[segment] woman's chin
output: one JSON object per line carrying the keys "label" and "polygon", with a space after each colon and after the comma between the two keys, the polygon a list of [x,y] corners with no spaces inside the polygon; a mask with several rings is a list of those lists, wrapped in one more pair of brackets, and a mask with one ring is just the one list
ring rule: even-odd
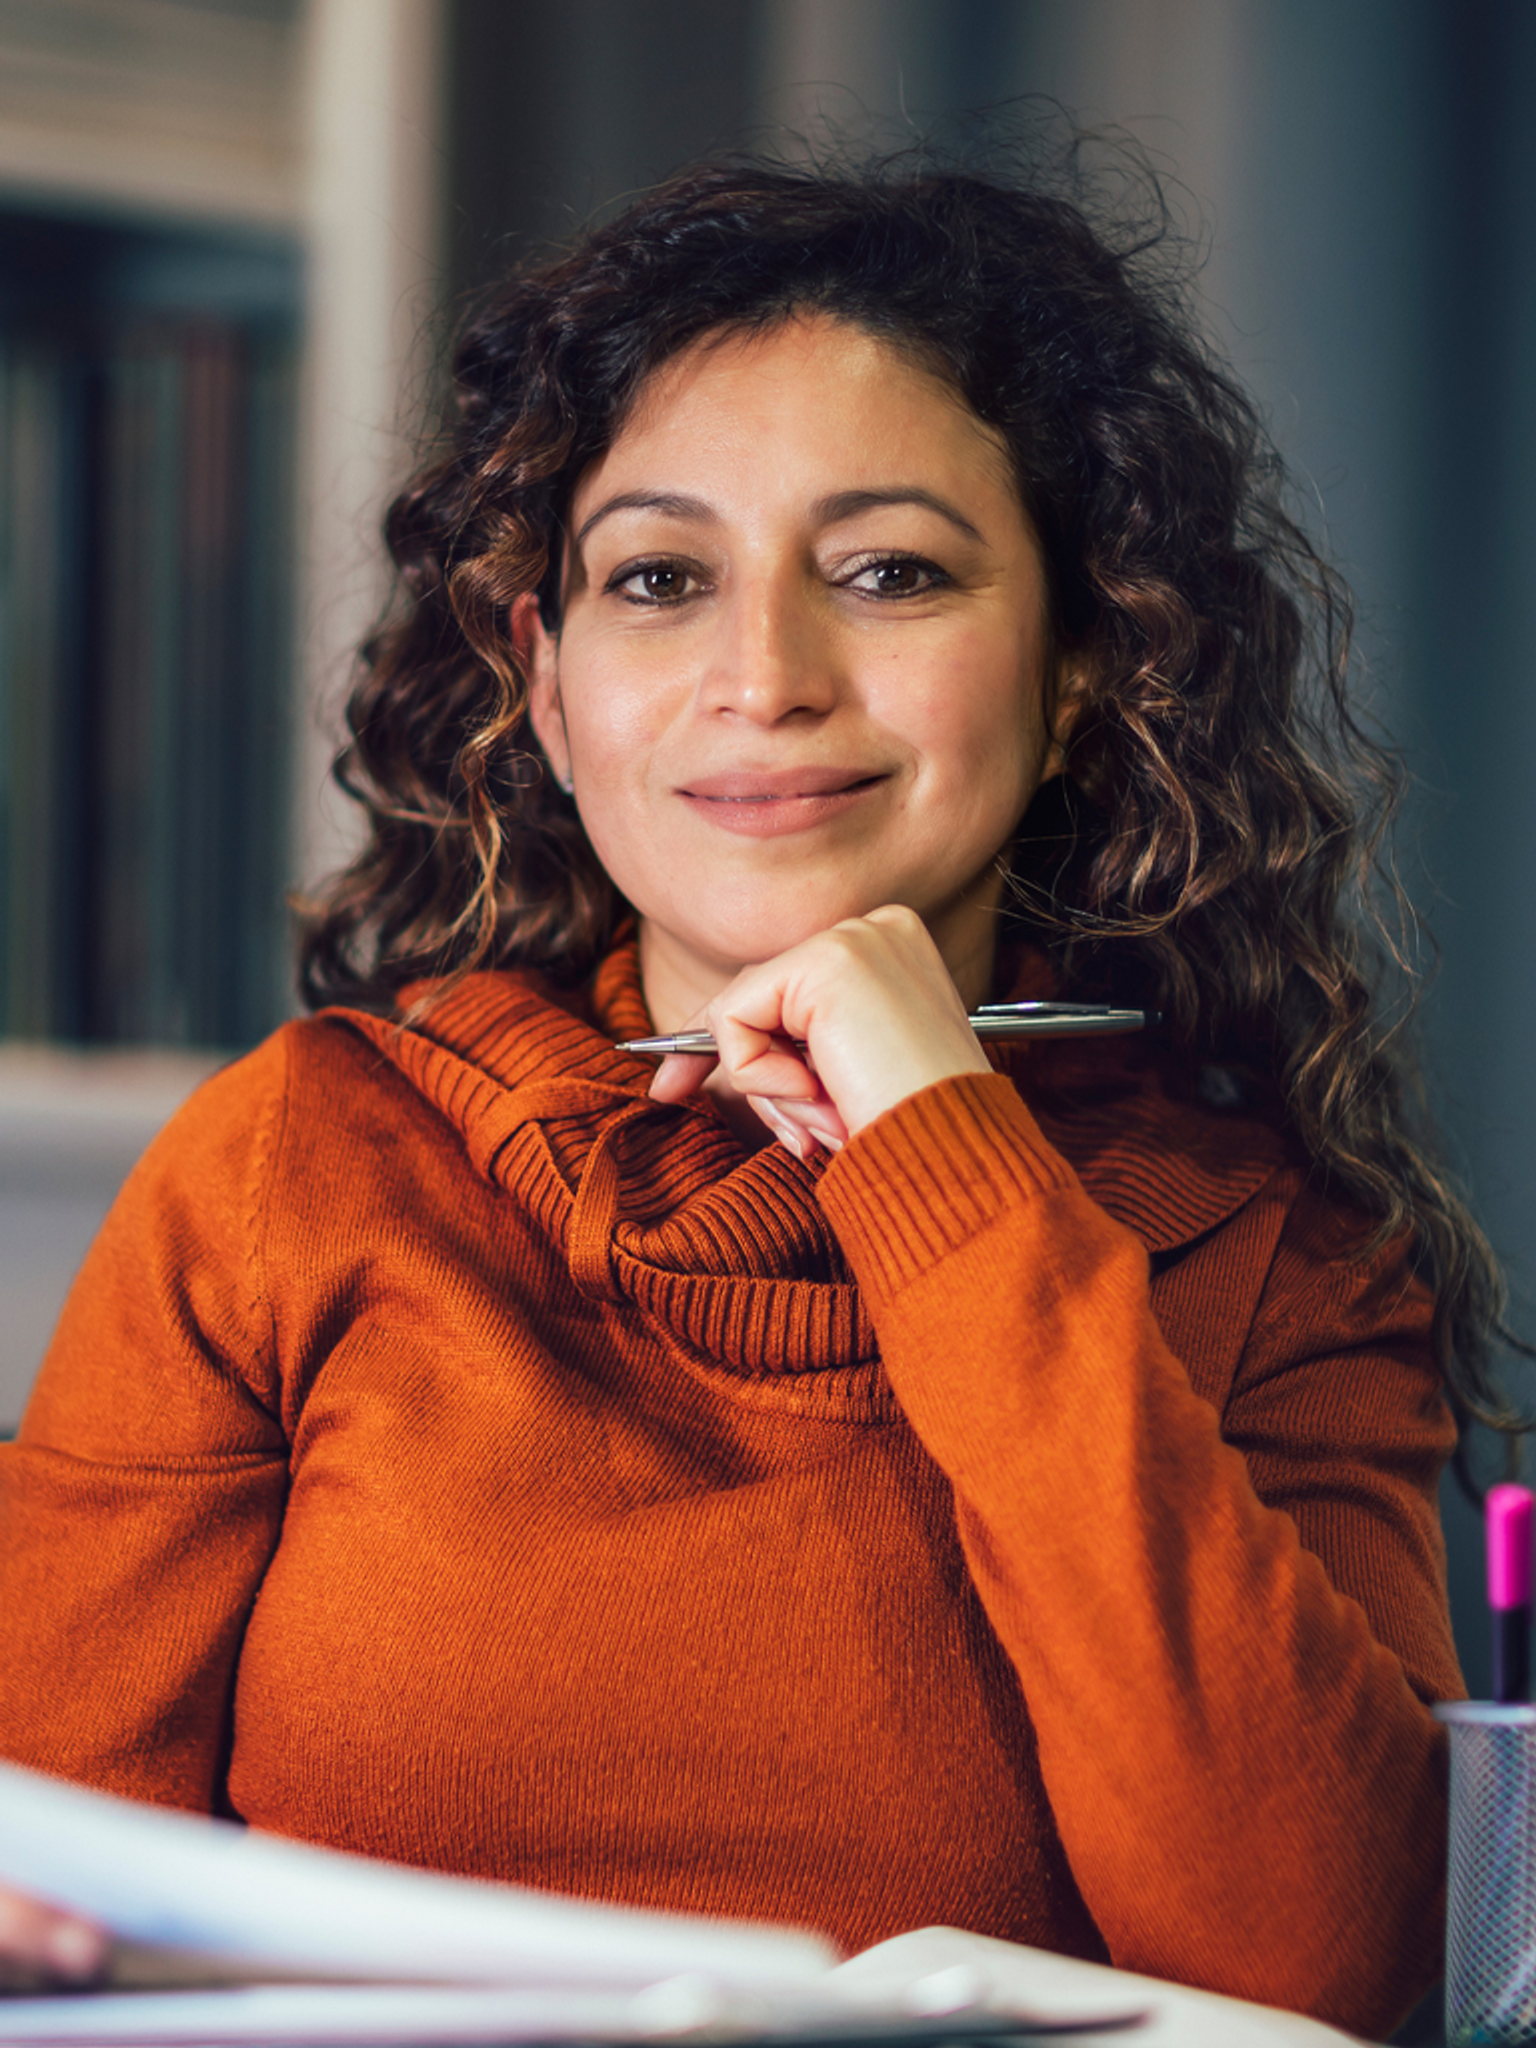
{"label": "woman's chin", "polygon": [[806,901],[799,897],[794,903],[729,907],[705,919],[694,919],[685,925],[671,918],[643,917],[641,922],[646,949],[707,964],[713,976],[729,978],[742,969],[772,959],[848,918],[864,915],[888,899],[866,902],[860,898]]}

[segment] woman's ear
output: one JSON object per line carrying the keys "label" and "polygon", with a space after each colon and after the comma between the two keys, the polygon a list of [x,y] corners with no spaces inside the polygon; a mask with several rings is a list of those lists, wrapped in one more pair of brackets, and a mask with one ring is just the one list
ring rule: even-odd
{"label": "woman's ear", "polygon": [[1045,705],[1049,743],[1041,775],[1042,782],[1064,772],[1073,729],[1088,697],[1091,680],[1091,666],[1086,653],[1059,655],[1052,675]]}
{"label": "woman's ear", "polygon": [[527,592],[514,599],[509,617],[513,649],[529,684],[528,718],[558,785],[569,795],[573,787],[569,746],[558,682],[558,643],[543,624],[536,595]]}

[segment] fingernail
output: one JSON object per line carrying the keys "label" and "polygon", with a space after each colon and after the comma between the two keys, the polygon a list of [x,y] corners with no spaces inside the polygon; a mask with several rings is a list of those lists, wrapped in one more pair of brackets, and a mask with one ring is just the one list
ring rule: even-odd
{"label": "fingernail", "polygon": [[764,1102],[761,1111],[780,1142],[799,1160],[803,1162],[807,1156],[808,1147],[805,1135],[771,1104]]}
{"label": "fingernail", "polygon": [[79,1979],[94,1975],[100,1968],[104,1959],[104,1941],[98,1930],[80,1922],[66,1921],[54,1927],[46,1939],[46,1954],[50,1967],[66,1978]]}

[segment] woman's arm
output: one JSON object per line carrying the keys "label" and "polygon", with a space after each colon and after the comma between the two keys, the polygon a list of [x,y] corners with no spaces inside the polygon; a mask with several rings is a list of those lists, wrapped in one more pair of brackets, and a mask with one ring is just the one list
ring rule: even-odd
{"label": "woman's arm", "polygon": [[173,1120],[128,1179],[74,1286],[16,1442],[0,1451],[0,1755],[130,1796],[203,1810],[218,1803],[226,1750],[231,1679],[246,1619],[281,1527],[288,1452],[279,1420],[259,1246],[267,1167],[283,1116],[285,1063],[280,1040],[210,1082]]}
{"label": "woman's arm", "polygon": [[[1372,2028],[1388,2025],[1438,1969],[1444,1833],[1443,1744],[1403,1661],[1411,1645],[1421,1687],[1459,1690],[1432,1553],[1418,1539],[1431,1512],[1420,1486],[1446,1448],[1419,1294],[1386,1289],[1373,1353],[1340,1355],[1298,1302],[1270,1308],[1293,1352],[1283,1363],[1270,1329],[1264,1381],[1233,1405],[1265,1410],[1270,1462],[1286,1466],[1295,1501],[1343,1564],[1369,1552],[1383,1569],[1368,1610],[1338,1591],[1323,1557],[1303,1546],[1286,1500],[1260,1499],[1249,1468],[1164,1342],[1151,1311],[1144,1249],[1089,1199],[1005,1080],[961,1080],[911,1098],[853,1142],[820,1189],[878,1323],[886,1369],[910,1421],[954,1485],[957,1520],[974,1582],[1022,1681],[1055,1818],[1080,1888],[1117,1963]],[[1287,1412],[1295,1449],[1325,1409],[1354,1438],[1314,1461],[1280,1454]]]}
{"label": "woman's arm", "polygon": [[[964,1064],[950,1043],[957,998],[926,1000],[934,962],[908,914],[878,913],[743,975],[707,1013],[733,1086],[776,1095],[775,1113],[845,1146],[820,1189],[877,1323],[887,1374],[916,1432],[949,1478],[971,1573],[1028,1701],[1053,1812],[1080,1888],[1117,1963],[1369,2027],[1389,2026],[1438,1969],[1444,1832],[1444,1745],[1420,1694],[1459,1688],[1444,1606],[1432,1490],[1450,1438],[1428,1345],[1428,1304],[1403,1271],[1350,1265],[1345,1244],[1320,1245],[1313,1211],[1277,1252],[1223,1423],[1199,1398],[1153,1317],[1145,1248],[1090,1198],[1007,1081]],[[809,1041],[816,1074],[791,1075],[783,1036]],[[930,1058],[943,1070],[902,1089]]]}

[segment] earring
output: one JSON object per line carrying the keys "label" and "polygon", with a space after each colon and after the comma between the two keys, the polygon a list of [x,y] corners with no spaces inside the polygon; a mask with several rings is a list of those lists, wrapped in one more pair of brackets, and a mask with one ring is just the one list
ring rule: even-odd
{"label": "earring", "polygon": [[568,796],[573,794],[574,786],[573,777],[568,774],[557,777],[560,789]]}

